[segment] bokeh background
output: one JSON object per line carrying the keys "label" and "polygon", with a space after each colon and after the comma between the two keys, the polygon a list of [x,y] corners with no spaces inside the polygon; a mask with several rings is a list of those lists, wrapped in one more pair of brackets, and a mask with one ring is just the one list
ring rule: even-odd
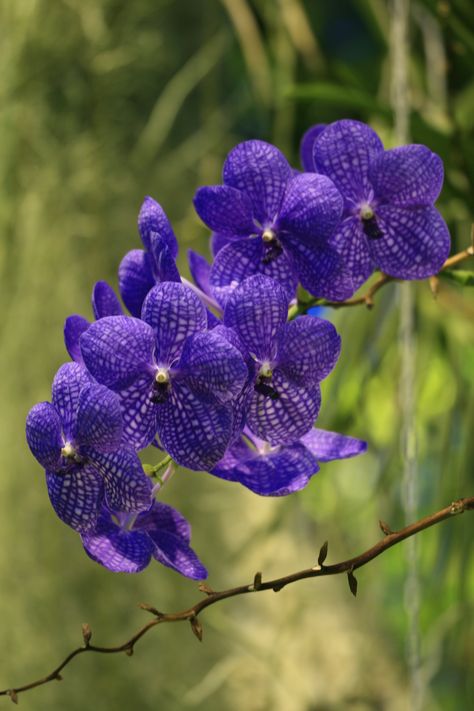
{"label": "bokeh background", "polygon": [[[143,600],[165,610],[181,609],[198,599],[196,585],[155,564],[138,576],[113,575],[86,558],[77,535],[56,518],[48,502],[42,471],[30,455],[24,439],[24,417],[33,403],[49,398],[51,378],[66,356],[62,341],[62,322],[71,313],[90,315],[90,294],[94,281],[105,278],[116,286],[116,269],[124,252],[139,245],[135,218],[145,193],[156,197],[168,212],[180,241],[180,266],[187,275],[186,248],[206,250],[208,235],[193,211],[192,198],[197,186],[218,182],[225,153],[238,141],[255,136],[276,143],[297,167],[299,138],[310,124],[349,117],[371,122],[389,147],[394,143],[391,103],[390,6],[382,0],[323,2],[307,0],[0,0],[0,333],[0,688],[25,682],[43,674],[81,640],[80,623],[90,622],[96,643],[119,643],[147,619],[136,605]],[[306,581],[282,591],[229,601],[205,612],[202,647],[185,625],[160,627],[141,642],[133,657],[82,656],[57,682],[19,698],[22,709],[130,709],[262,711],[399,711],[411,708],[407,610],[414,603],[406,589],[407,553],[402,544],[359,572],[359,595],[354,600],[344,578]],[[261,569],[265,578],[311,565],[322,542],[328,538],[330,562],[359,552],[377,540],[379,517],[395,528],[403,526],[400,393],[399,294],[394,284],[378,294],[376,308],[327,312],[342,334],[344,349],[338,368],[325,384],[319,426],[366,438],[371,448],[363,458],[325,465],[306,490],[286,499],[260,499],[242,488],[202,473],[178,472],[163,493],[163,500],[179,507],[193,522],[193,543],[210,570],[210,582],[216,589],[243,583]],[[472,290],[443,280],[435,301],[426,283],[416,284],[416,416],[420,516],[473,493],[474,355]],[[426,143],[444,158],[447,176],[439,206],[451,227],[454,251],[468,246],[474,181],[474,32],[471,0],[411,2],[409,61],[412,141]],[[472,521],[467,514],[418,536],[419,633],[424,710],[452,711],[473,708],[474,663]]]}

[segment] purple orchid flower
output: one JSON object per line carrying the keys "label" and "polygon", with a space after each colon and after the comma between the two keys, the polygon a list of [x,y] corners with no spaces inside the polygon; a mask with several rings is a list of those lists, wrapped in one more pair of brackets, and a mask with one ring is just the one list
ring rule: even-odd
{"label": "purple orchid flower", "polygon": [[[98,281],[94,286],[91,299],[94,316],[96,320],[109,316],[123,314],[123,309],[112,287],[106,281]],[[87,329],[90,325],[90,321],[80,315],[74,314],[67,318],[64,325],[64,338],[66,349],[72,360],[79,363],[83,363],[79,342],[80,337]]]}
{"label": "purple orchid flower", "polygon": [[137,513],[148,509],[151,504],[151,482],[144,473],[139,459],[134,450],[122,445],[122,419],[119,397],[101,385],[94,383],[83,367],[75,363],[67,363],[59,369],[53,381],[52,394],[52,403],[44,402],[35,405],[28,414],[26,425],[27,442],[33,454],[46,471],[47,486],[52,505],[60,519],[76,530],[83,532],[94,526],[105,498],[106,505],[118,511]]}
{"label": "purple orchid flower", "polygon": [[94,529],[82,534],[82,540],[86,553],[95,561],[114,572],[138,573],[148,566],[152,558],[164,565],[191,579],[200,580],[207,578],[207,571],[189,544],[191,532],[190,525],[177,510],[160,502],[154,502],[150,510],[137,516],[129,516],[122,514],[113,514],[104,507]]}
{"label": "purple orchid flower", "polygon": [[233,431],[233,401],[240,393],[247,377],[247,368],[239,351],[217,332],[207,330],[207,315],[203,304],[189,287],[173,282],[166,282],[152,288],[143,305],[142,320],[119,316],[102,319],[91,325],[81,338],[81,349],[85,364],[97,381],[119,393],[123,414],[125,436],[137,448],[145,447],[158,435],[162,446],[176,462],[191,469],[210,469],[223,456]]}
{"label": "purple orchid flower", "polygon": [[310,127],[304,134],[300,143],[300,161],[304,171],[307,172],[316,172],[313,155],[314,145],[316,140],[328,124],[317,124]]}
{"label": "purple orchid flower", "polygon": [[245,437],[253,444],[251,449],[243,437],[229,448],[223,458],[210,473],[227,480],[238,482],[258,494],[264,496],[283,496],[303,489],[319,470],[319,463],[357,456],[367,451],[367,443],[358,439],[327,431],[313,428],[294,444],[273,447],[270,443],[261,441],[246,430]]}
{"label": "purple orchid flower", "polygon": [[175,282],[180,282],[180,276],[175,263],[178,252],[178,244],[172,227],[162,207],[152,197],[146,196],[140,210],[138,220],[138,228],[145,250],[135,249],[128,252],[123,259],[119,267],[119,287],[122,298],[129,312],[136,317],[140,317],[142,306],[148,292],[158,283],[170,281]]}
{"label": "purple orchid flower", "polygon": [[270,277],[259,275],[246,280],[230,295],[224,314],[224,325],[236,331],[255,363],[255,376],[252,395],[247,412],[247,425],[254,434],[274,445],[294,442],[311,429],[319,411],[321,399],[319,383],[329,374],[335,365],[340,353],[340,338],[332,324],[316,317],[304,316],[287,323],[288,298],[282,287]]}
{"label": "purple orchid flower", "polygon": [[433,206],[441,190],[444,174],[442,160],[425,146],[415,144],[384,150],[382,142],[372,128],[358,121],[340,120],[327,126],[315,140],[313,148],[314,170],[330,178],[344,197],[344,210],[343,219],[332,241],[344,258],[358,288],[377,267],[394,278],[407,279],[423,279],[437,273],[450,253],[450,238],[448,229],[441,215]]}
{"label": "purple orchid flower", "polygon": [[252,140],[237,145],[229,154],[223,168],[224,185],[203,187],[197,191],[194,201],[195,208],[202,220],[222,238],[226,237],[229,242],[218,251],[210,273],[210,285],[217,301],[224,305],[233,289],[246,278],[260,273],[278,281],[284,289],[289,300],[294,297],[298,280],[312,295],[341,300],[353,294],[353,285],[340,257],[328,241],[339,224],[344,202],[332,181],[324,176],[311,173],[295,174],[285,157],[276,147],[262,141]]}

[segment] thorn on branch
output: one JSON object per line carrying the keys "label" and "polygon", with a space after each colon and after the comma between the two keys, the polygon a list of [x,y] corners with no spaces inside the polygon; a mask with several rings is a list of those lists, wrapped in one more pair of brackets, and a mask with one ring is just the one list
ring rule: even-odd
{"label": "thorn on branch", "polygon": [[352,570],[351,569],[348,573],[348,582],[351,593],[356,597],[357,595],[358,582]]}
{"label": "thorn on branch", "polygon": [[326,559],[328,551],[328,541],[325,541],[322,546],[319,552],[318,559],[317,561],[319,566],[322,568],[323,564]]}
{"label": "thorn on branch", "polygon": [[204,593],[209,596],[214,594],[215,592],[207,583],[203,582],[200,582],[198,586],[199,591]]}
{"label": "thorn on branch", "polygon": [[379,526],[381,530],[385,536],[391,535],[393,532],[388,525],[383,520],[379,520]]}
{"label": "thorn on branch", "polygon": [[85,647],[89,646],[92,635],[92,632],[89,624],[87,623],[83,623],[82,626],[82,634],[84,642]]}
{"label": "thorn on branch", "polygon": [[439,276],[435,275],[429,278],[429,284],[431,292],[434,298],[436,298],[438,294],[439,290],[439,285],[440,281]]}
{"label": "thorn on branch", "polygon": [[203,629],[201,624],[196,616],[195,616],[191,618],[190,619],[191,628],[194,634],[201,643],[202,641],[203,633]]}
{"label": "thorn on branch", "polygon": [[18,704],[18,697],[17,692],[13,689],[12,689],[7,692],[7,693],[13,703]]}
{"label": "thorn on branch", "polygon": [[138,607],[143,610],[149,612],[155,616],[159,618],[163,617],[163,613],[162,613],[152,606],[147,603],[139,603]]}

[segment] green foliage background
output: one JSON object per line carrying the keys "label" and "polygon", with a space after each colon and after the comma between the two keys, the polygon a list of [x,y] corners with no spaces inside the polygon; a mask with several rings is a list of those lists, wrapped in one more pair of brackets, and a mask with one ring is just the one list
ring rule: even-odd
{"label": "green foliage background", "polygon": [[[135,604],[145,600],[166,611],[190,605],[198,595],[195,585],[154,564],[140,576],[114,576],[86,558],[77,536],[56,518],[49,504],[43,478],[24,441],[24,419],[32,403],[49,398],[52,375],[66,358],[61,336],[64,318],[71,313],[90,314],[89,294],[96,279],[106,278],[116,286],[116,269],[124,252],[139,245],[135,216],[145,193],[162,202],[179,235],[183,271],[187,246],[207,250],[207,234],[192,210],[192,195],[199,185],[217,182],[224,154],[238,141],[254,136],[279,144],[296,167],[299,138],[309,125],[349,116],[368,121],[393,145],[390,103],[389,6],[382,0],[346,0],[324,3],[299,0],[133,0],[0,0],[0,289],[2,318],[0,322],[0,686],[17,685],[44,673],[81,639],[80,623],[90,622],[96,643],[119,643],[146,620]],[[187,626],[165,627],[143,639],[133,658],[87,656],[65,672],[65,679],[19,698],[22,709],[126,709],[286,711],[397,710],[408,709],[406,554],[400,545],[359,573],[359,598],[351,597],[345,579],[307,581],[282,592],[226,602],[203,615],[204,642],[201,648]],[[257,569],[267,577],[310,565],[323,541],[329,538],[329,561],[358,552],[378,539],[377,519],[402,527],[399,388],[398,291],[392,284],[378,295],[376,308],[329,313],[343,335],[343,355],[335,372],[325,384],[319,425],[368,439],[371,451],[361,459],[326,465],[305,491],[283,500],[267,500],[201,473],[179,472],[164,492],[164,500],[179,507],[194,522],[193,543],[210,569],[210,582],[216,589],[248,581]],[[444,280],[436,302],[425,284],[416,284],[417,356],[416,402],[421,516],[473,491],[474,355],[472,290]],[[453,233],[453,252],[468,245],[474,180],[474,32],[470,0],[412,2],[410,71],[413,141],[427,144],[445,159],[446,179],[440,205]],[[426,710],[472,709],[474,649],[473,619],[472,520],[466,515],[419,536],[420,633]]]}

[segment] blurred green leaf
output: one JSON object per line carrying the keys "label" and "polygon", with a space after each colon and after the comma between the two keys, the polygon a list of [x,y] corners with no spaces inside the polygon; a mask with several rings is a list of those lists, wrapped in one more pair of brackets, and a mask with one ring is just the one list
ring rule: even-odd
{"label": "blurred green leaf", "polygon": [[458,270],[444,269],[440,274],[441,277],[448,279],[454,282],[463,286],[474,286],[474,272],[465,270]]}
{"label": "blurred green leaf", "polygon": [[381,103],[375,99],[369,94],[352,87],[323,82],[318,82],[309,84],[299,84],[284,90],[284,98],[305,101],[316,100],[321,104],[333,107],[349,108],[368,111],[376,113],[386,117],[390,117],[392,112],[389,106]]}

